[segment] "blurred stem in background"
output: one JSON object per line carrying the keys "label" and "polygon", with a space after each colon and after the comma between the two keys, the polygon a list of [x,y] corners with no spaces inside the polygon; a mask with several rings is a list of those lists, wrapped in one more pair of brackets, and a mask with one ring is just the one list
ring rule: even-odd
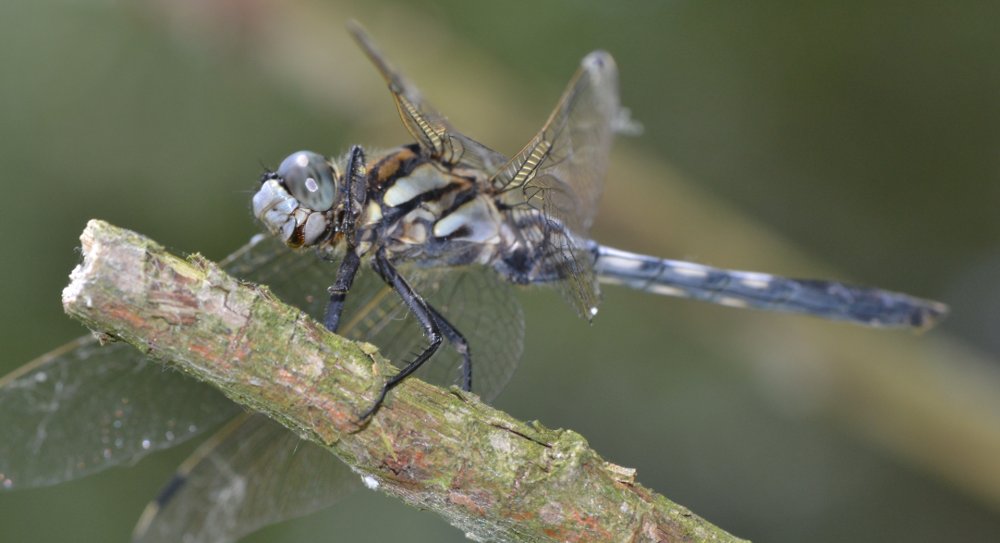
{"label": "blurred stem in background", "polygon": [[[764,379],[780,375],[771,391],[781,403],[809,401],[813,410],[830,414],[851,430],[897,456],[943,478],[1000,509],[1000,374],[992,360],[936,330],[923,336],[830,326],[807,319],[790,323],[784,350],[764,340],[770,334],[753,319],[745,319],[721,332],[732,337],[725,348],[758,370]],[[214,29],[231,20],[242,21],[244,32],[227,46],[243,49],[292,92],[300,93],[318,111],[331,107],[349,113],[391,108],[388,92],[338,25],[352,11],[350,2],[301,2],[272,10],[257,5],[252,13],[239,5],[161,2],[155,5],[189,38],[211,40],[211,36],[189,32],[189,28]],[[643,240],[641,250],[660,255],[695,254],[708,245],[731,256],[733,262],[757,260],[820,277],[831,275],[749,218],[706,195],[664,161],[645,155],[620,140],[612,171],[614,190],[606,190],[601,219],[613,223],[622,239]],[[475,126],[473,137],[485,142],[516,141],[539,123],[499,81],[517,81],[517,74],[498,74],[443,83],[459,74],[477,73],[488,61],[466,47],[449,30],[402,4],[393,6],[392,17],[367,23],[396,63],[420,85],[435,88],[431,100],[437,104],[467,106],[463,125]],[[692,323],[692,329],[712,331],[711,323]],[[363,124],[358,127],[359,142],[369,135]]]}

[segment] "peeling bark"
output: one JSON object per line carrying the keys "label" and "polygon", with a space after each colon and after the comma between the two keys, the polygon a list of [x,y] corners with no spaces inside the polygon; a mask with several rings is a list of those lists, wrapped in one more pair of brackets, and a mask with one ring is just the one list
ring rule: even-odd
{"label": "peeling bark", "polygon": [[65,310],[95,331],[126,342],[192,377],[211,383],[235,401],[270,416],[298,434],[327,448],[365,478],[367,484],[419,508],[433,510],[477,541],[735,542],[740,540],[636,482],[634,470],[605,462],[578,433],[519,421],[460,390],[438,388],[412,378],[395,388],[382,408],[363,426],[356,418],[372,403],[384,378],[395,371],[371,345],[354,343],[326,331],[321,324],[276,299],[265,287],[245,284],[225,274],[218,266],[197,255],[182,260],[141,235],[96,220],[89,223],[82,236],[84,261],[73,273],[63,296]]}

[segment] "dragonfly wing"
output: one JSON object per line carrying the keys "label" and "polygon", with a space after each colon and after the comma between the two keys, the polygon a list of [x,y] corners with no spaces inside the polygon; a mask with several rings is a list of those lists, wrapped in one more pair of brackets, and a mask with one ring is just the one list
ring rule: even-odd
{"label": "dragonfly wing", "polygon": [[389,63],[362,26],[352,20],[348,25],[348,29],[357,43],[383,76],[392,94],[403,123],[410,134],[416,139],[420,146],[431,158],[453,165],[462,164],[488,172],[494,172],[508,160],[503,155],[468,137],[453,129],[446,119],[424,100],[418,89]]}
{"label": "dragonfly wing", "polygon": [[151,452],[177,445],[238,413],[240,408],[215,389],[149,359],[128,344],[118,343],[102,346],[91,336],[84,336],[45,355],[0,379],[0,489],[51,485],[80,477],[112,466],[133,463]]}
{"label": "dragonfly wing", "polygon": [[[153,361],[124,342],[101,346],[90,334],[77,339],[29,363],[0,379],[0,489],[51,485],[91,474],[115,465],[130,464],[155,451],[175,446],[236,415],[241,408],[211,387]],[[276,292],[289,303],[297,304],[313,315],[320,315],[326,298],[324,287],[333,268],[310,254],[298,255],[271,237],[259,236],[221,262],[228,272],[246,279],[273,284]]]}
{"label": "dragonfly wing", "polygon": [[[479,267],[441,268],[420,268],[402,265],[400,272],[418,294],[441,313],[469,342],[473,367],[473,391],[487,401],[494,399],[504,387],[518,366],[523,349],[524,326],[521,308],[508,283],[502,280],[493,270]],[[358,277],[348,297],[345,313],[347,335],[374,343],[387,358],[397,364],[404,364],[427,343],[421,328],[395,293],[373,272],[367,270]],[[443,386],[459,384],[462,357],[446,343],[415,375],[419,378]],[[355,296],[357,288],[368,294]]]}
{"label": "dragonfly wing", "polygon": [[231,542],[272,523],[309,514],[332,504],[355,489],[361,477],[354,473],[328,450],[298,437],[279,424],[259,414],[244,414],[222,428],[191,455],[156,499],[148,505],[135,529],[133,541],[139,543],[175,542],[210,543]]}
{"label": "dragonfly wing", "polygon": [[565,280],[559,284],[564,294],[581,315],[589,319],[596,313],[599,296],[592,256],[577,236],[585,235],[593,222],[607,169],[613,135],[625,118],[618,96],[617,69],[613,58],[605,52],[597,51],[586,56],[545,124],[526,146],[494,174],[490,182],[502,201],[511,207],[514,221],[541,211],[544,221],[523,221],[526,226],[522,234],[544,248],[548,258]]}
{"label": "dragonfly wing", "polygon": [[504,200],[511,204],[527,204],[566,225],[576,234],[586,234],[594,219],[608,165],[613,135],[624,116],[619,102],[617,69],[614,60],[607,52],[595,51],[584,58],[545,124],[526,146],[493,175],[491,182],[495,190],[502,191]]}

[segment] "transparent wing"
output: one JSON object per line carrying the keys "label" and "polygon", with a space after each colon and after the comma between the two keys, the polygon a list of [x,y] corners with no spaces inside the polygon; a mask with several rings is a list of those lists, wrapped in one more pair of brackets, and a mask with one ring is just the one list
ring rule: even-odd
{"label": "transparent wing", "polygon": [[[473,391],[486,401],[491,401],[499,395],[518,367],[523,351],[524,321],[520,306],[510,284],[502,280],[493,270],[479,267],[465,267],[452,269],[413,269],[412,282],[433,306],[465,336],[470,346],[473,370]],[[437,356],[417,372],[418,378],[442,385],[459,384],[462,357],[455,350],[446,346]],[[377,336],[381,342],[386,333],[382,331]]]}
{"label": "transparent wing", "polygon": [[513,205],[525,203],[568,226],[573,233],[583,235],[587,233],[594,219],[608,165],[613,135],[624,114],[619,103],[616,65],[612,57],[605,52],[596,51],[586,56],[545,124],[526,146],[495,173],[491,181],[495,190],[502,191],[506,202]]}
{"label": "transparent wing", "polygon": [[0,484],[4,489],[50,485],[77,478],[115,465],[129,464],[154,451],[174,446],[239,413],[239,407],[210,386],[200,383],[147,358],[128,344],[118,343],[102,346],[91,336],[84,336],[39,358],[0,380]]}
{"label": "transparent wing", "polygon": [[503,155],[468,137],[453,129],[443,116],[425,101],[418,90],[400,73],[387,60],[361,25],[354,20],[348,23],[348,30],[361,48],[383,76],[392,94],[404,125],[428,156],[452,165],[463,164],[491,174],[508,160]]}
{"label": "transparent wing", "polygon": [[514,220],[522,225],[522,235],[534,244],[564,280],[557,285],[582,317],[593,318],[599,301],[598,285],[593,270],[593,257],[581,241],[593,222],[607,169],[613,135],[626,116],[619,103],[616,64],[608,53],[597,51],[586,56],[545,124],[526,146],[494,174],[490,182],[502,201],[511,207]]}
{"label": "transparent wing", "polygon": [[[465,336],[470,345],[473,362],[473,391],[488,401],[496,397],[516,370],[523,350],[523,314],[510,285],[490,269],[479,267],[444,268],[419,268],[403,264],[398,270],[417,292],[422,296]],[[228,259],[230,273],[266,285],[281,299],[302,309],[318,320],[322,317],[328,298],[326,288],[332,281],[337,266],[311,252],[293,252],[273,238],[267,237],[245,247]],[[352,339],[363,340],[378,346],[381,353],[396,365],[402,365],[427,343],[421,329],[400,299],[366,264],[362,266],[347,296],[340,333]],[[460,376],[459,367],[462,358],[446,344],[417,372],[417,377],[442,386],[455,384]]]}
{"label": "transparent wing", "polygon": [[356,488],[361,479],[329,451],[298,437],[279,424],[259,414],[244,414],[221,429],[186,461],[154,502],[147,506],[133,534],[133,542],[150,543],[183,541],[187,543],[216,543],[236,540],[262,527],[286,519],[306,515],[330,505]]}
{"label": "transparent wing", "polygon": [[[502,390],[518,366],[523,349],[524,326],[522,312],[510,286],[489,269],[474,267],[452,268],[419,268],[402,266],[399,271],[420,295],[443,315],[469,342],[473,367],[473,391],[487,401],[494,399]],[[359,275],[348,299],[345,315],[348,333],[374,343],[386,357],[398,364],[408,361],[426,342],[420,327],[395,293],[371,271]],[[459,384],[461,356],[446,343],[415,375],[420,379],[443,386]],[[374,295],[352,297],[358,287]]]}
{"label": "transparent wing", "polygon": [[[157,363],[123,342],[102,346],[90,335],[76,339],[0,379],[0,489],[50,485],[81,477],[115,465],[130,464],[152,452],[180,444],[241,412],[240,408],[215,389]],[[294,254],[281,243],[267,237],[259,236],[221,262],[228,272],[245,279],[279,285],[279,295],[315,315],[321,314],[326,295],[324,287],[330,276],[322,276],[317,260]],[[302,280],[282,280],[302,271]]]}

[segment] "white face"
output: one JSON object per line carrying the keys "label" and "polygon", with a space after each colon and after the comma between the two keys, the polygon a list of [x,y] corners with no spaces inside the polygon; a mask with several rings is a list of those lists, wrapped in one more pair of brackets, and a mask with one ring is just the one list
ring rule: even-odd
{"label": "white face", "polygon": [[307,151],[299,151],[288,156],[274,173],[266,175],[258,191],[253,198],[253,213],[272,233],[291,246],[310,246],[326,238],[331,231],[332,209],[336,203],[338,190],[337,183],[338,177],[331,163],[319,154]]}

